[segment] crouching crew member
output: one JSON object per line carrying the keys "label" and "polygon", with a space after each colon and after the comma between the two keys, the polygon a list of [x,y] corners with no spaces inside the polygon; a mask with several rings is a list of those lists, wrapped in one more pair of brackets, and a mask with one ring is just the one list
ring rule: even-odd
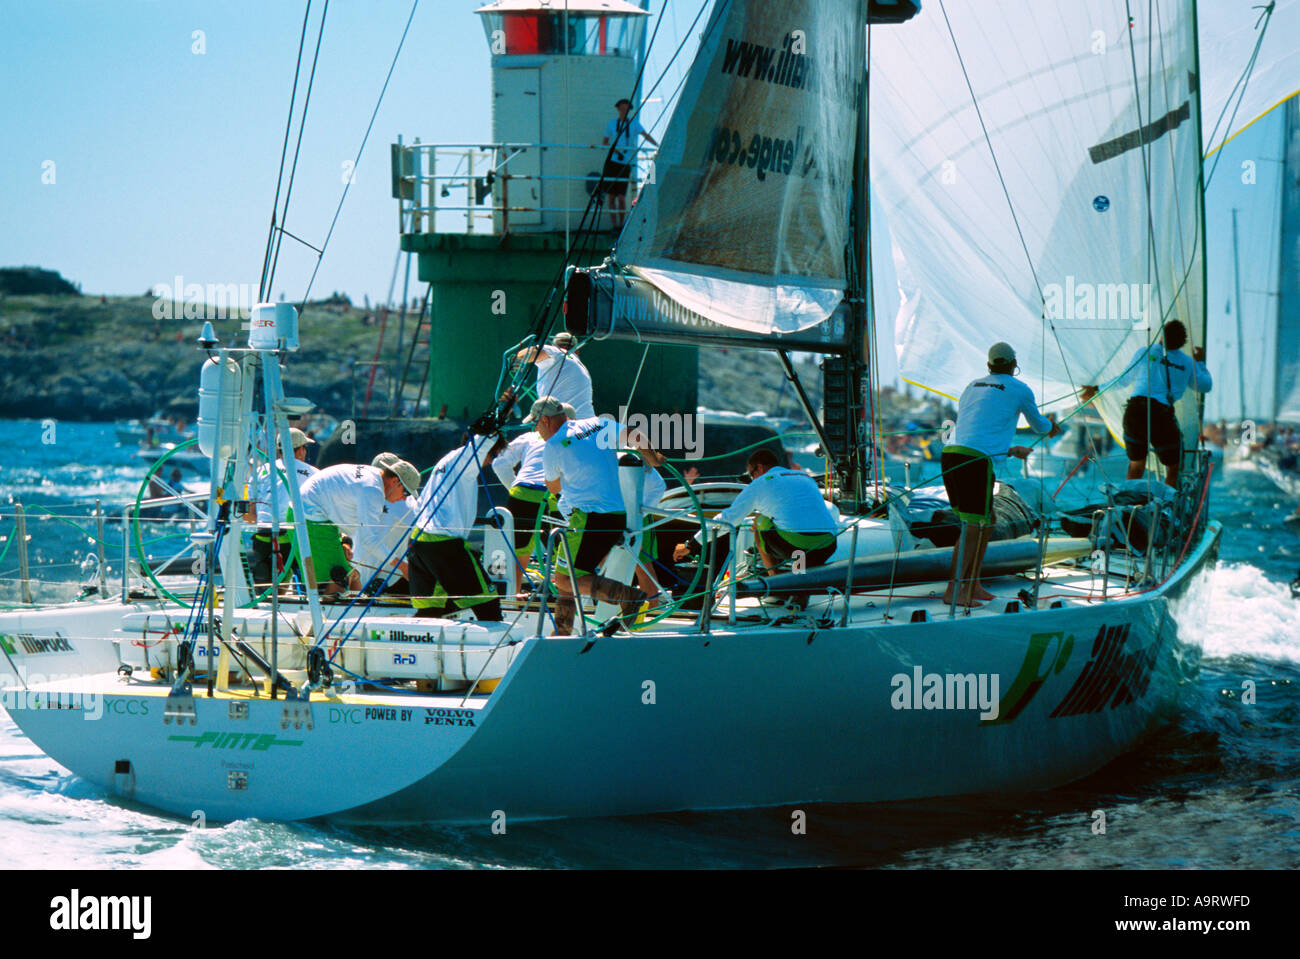
{"label": "crouching crew member", "polygon": [[417,616],[441,616],[452,612],[472,609],[477,620],[501,621],[502,614],[499,597],[480,561],[467,543],[476,519],[481,468],[484,455],[500,438],[498,434],[484,435],[470,434],[466,443],[438,460],[414,508],[416,532],[409,542],[407,557],[411,602]]}
{"label": "crouching crew member", "polygon": [[[771,574],[781,563],[801,559],[805,568],[823,565],[835,551],[837,522],[813,477],[800,471],[781,467],[775,454],[769,449],[757,449],[749,457],[746,469],[752,481],[716,519],[735,526],[753,512],[756,546],[766,571]],[[700,552],[704,534],[702,529],[694,539],[678,544],[674,551],[674,560],[679,563]]]}
{"label": "crouching crew member", "polygon": [[[419,491],[420,477],[414,466],[391,453],[384,453],[374,460],[383,466],[340,464],[321,470],[307,480],[301,490],[314,578],[327,594],[360,587],[379,571],[388,553],[383,543],[394,523],[408,515],[406,510],[390,510],[389,504],[399,503]],[[353,538],[352,560],[345,555],[341,540],[342,531]],[[397,567],[406,576],[405,562]]]}

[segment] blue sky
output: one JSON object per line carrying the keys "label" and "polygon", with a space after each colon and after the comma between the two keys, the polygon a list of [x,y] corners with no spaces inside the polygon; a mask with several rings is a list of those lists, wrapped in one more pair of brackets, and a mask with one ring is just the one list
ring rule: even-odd
{"label": "blue sky", "polygon": [[[139,294],[160,283],[258,284],[304,8],[302,0],[199,2],[195,0],[56,0],[24,4],[9,0],[0,37],[0,110],[7,127],[0,141],[1,265],[33,264],[57,270],[88,293]],[[386,299],[397,249],[398,207],[390,195],[388,145],[400,134],[407,140],[469,142],[490,140],[489,54],[474,0],[422,0],[312,294],[346,291],[356,301]],[[329,11],[288,221],[290,231],[319,246],[325,235],[343,186],[343,164],[354,157],[411,7],[410,0],[334,0]],[[1276,156],[1277,127],[1260,123],[1232,142],[1220,167],[1208,201],[1211,325],[1221,324],[1232,277],[1230,209],[1260,209],[1275,169],[1260,161],[1256,184],[1241,183],[1242,162]],[[699,9],[698,0],[671,1],[645,76],[656,77]],[[286,239],[272,295],[302,296],[316,254]],[[1268,281],[1259,274],[1268,255],[1256,241],[1263,226],[1257,215],[1242,237],[1248,290]],[[686,55],[670,70],[664,89],[674,90],[694,46],[688,42]],[[666,104],[651,102],[643,114],[652,131]],[[1211,336],[1212,363],[1217,371],[1228,358]],[[1235,371],[1220,379],[1220,394],[1236,393]],[[323,2],[312,4],[312,36]],[[887,357],[885,379],[892,379],[892,357]]]}
{"label": "blue sky", "polygon": [[[202,285],[259,282],[305,3],[276,0],[205,3],[188,0],[56,0],[23,4],[9,0],[0,37],[0,112],[7,128],[0,142],[0,179],[6,228],[0,232],[0,265],[36,265],[57,270],[88,293],[139,294],[178,275]],[[386,298],[397,248],[398,204],[390,195],[388,145],[396,139],[453,142],[490,141],[489,51],[476,9],[483,0],[422,0],[311,295],[345,291],[356,300]],[[354,157],[411,8],[410,0],[333,0],[329,9],[287,227],[319,247],[343,188],[343,164]],[[272,292],[301,297],[316,255],[286,239]],[[669,12],[647,75],[669,54],[699,6]],[[315,0],[310,38],[323,4]],[[659,106],[651,103],[645,113],[652,120]],[[200,29],[204,53],[195,52]]]}

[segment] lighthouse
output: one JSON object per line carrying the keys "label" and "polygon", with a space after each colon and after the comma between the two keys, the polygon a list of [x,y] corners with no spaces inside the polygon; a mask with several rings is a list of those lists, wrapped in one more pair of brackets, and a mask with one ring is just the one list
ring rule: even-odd
{"label": "lighthouse", "polygon": [[[609,148],[602,143],[619,98],[638,103],[637,79],[643,53],[647,11],[625,0],[497,0],[478,9],[491,62],[491,143],[463,144],[416,141],[393,145],[393,194],[401,206],[401,249],[417,255],[419,279],[430,284],[427,323],[429,346],[424,394],[431,414],[470,419],[488,406],[501,376],[503,356],[529,335],[535,318],[557,282],[566,249],[573,245]],[[654,346],[590,342],[580,352],[592,374],[596,411],[617,415],[623,406],[634,412],[695,413],[698,363],[694,347]],[[606,211],[594,225],[603,232],[581,245],[573,265],[590,266],[606,258],[615,241],[611,217]],[[628,193],[629,205],[650,169],[651,158],[642,151]]]}

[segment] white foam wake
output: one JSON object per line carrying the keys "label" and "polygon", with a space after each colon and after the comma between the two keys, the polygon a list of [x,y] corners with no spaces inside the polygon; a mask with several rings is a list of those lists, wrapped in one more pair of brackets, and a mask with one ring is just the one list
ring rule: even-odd
{"label": "white foam wake", "polygon": [[1291,598],[1289,586],[1270,580],[1259,568],[1243,563],[1223,563],[1214,572],[1213,593],[1204,622],[1199,622],[1185,632],[1187,640],[1201,645],[1207,658],[1221,659],[1241,655],[1261,659],[1300,662],[1300,602]]}

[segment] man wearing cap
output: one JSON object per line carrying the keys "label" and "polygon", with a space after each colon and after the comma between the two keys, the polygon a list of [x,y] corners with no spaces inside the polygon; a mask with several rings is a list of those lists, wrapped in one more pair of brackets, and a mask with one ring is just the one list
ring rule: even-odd
{"label": "man wearing cap", "polygon": [[657,147],[657,142],[641,125],[637,119],[629,117],[632,102],[624,97],[616,102],[618,117],[608,121],[603,144],[611,147],[605,161],[602,176],[605,190],[610,199],[610,206],[615,230],[621,229],[625,215],[625,199],[631,177],[632,168],[640,142],[638,136],[643,137]]}
{"label": "man wearing cap", "polygon": [[[992,531],[994,470],[1010,455],[1025,459],[1031,451],[1029,447],[1011,445],[1021,414],[1035,432],[1051,437],[1060,434],[1060,427],[1039,412],[1032,389],[1014,376],[1018,366],[1013,348],[1001,341],[990,348],[988,355],[989,374],[972,381],[961,394],[953,442],[944,446],[941,457],[944,483],[953,510],[962,522],[962,535],[954,549],[951,581],[942,601],[951,605],[955,593],[957,606],[972,607],[994,596],[979,584],[980,570]],[[962,554],[959,579],[958,553]]]}
{"label": "man wearing cap", "polygon": [[[359,588],[379,571],[390,551],[384,544],[392,526],[410,516],[405,506],[392,507],[419,491],[420,477],[414,466],[391,453],[383,453],[375,458],[374,465],[339,464],[319,471],[307,480],[301,491],[315,578],[318,583],[327,583],[326,593]],[[351,563],[344,554],[341,542],[341,531],[353,537],[353,555]],[[398,568],[405,577],[406,565],[399,556]]]}
{"label": "man wearing cap", "polygon": [[[1153,448],[1159,461],[1166,469],[1166,483],[1177,490],[1183,449],[1181,431],[1175,415],[1174,406],[1189,386],[1198,393],[1208,393],[1212,388],[1212,378],[1204,362],[1205,348],[1194,347],[1190,358],[1181,349],[1187,340],[1186,328],[1179,320],[1171,320],[1163,326],[1163,344],[1152,344],[1137,351],[1124,371],[1106,386],[1135,382],[1135,388],[1125,407],[1122,424],[1125,444],[1129,460],[1127,480],[1142,479],[1149,450]],[[1080,400],[1086,404],[1098,394],[1097,385],[1085,385],[1080,392]]]}
{"label": "man wearing cap", "polygon": [[[576,337],[566,331],[553,336],[551,344],[522,349],[516,355],[516,361],[522,363],[534,363],[537,367],[536,391],[538,396],[551,396],[573,407],[578,418],[588,418],[596,416],[592,399],[592,381],[590,373],[578,357]],[[506,401],[514,401],[515,394],[512,387],[501,398]]]}
{"label": "man wearing cap", "polygon": [[470,434],[465,444],[439,459],[414,507],[415,529],[408,545],[407,557],[411,602],[417,616],[440,616],[450,612],[472,609],[478,620],[500,621],[502,616],[499,598],[479,559],[470,548],[467,540],[474,526],[477,510],[481,468],[485,454],[500,438],[498,433],[486,435]]}
{"label": "man wearing cap", "polygon": [[[525,422],[535,422],[537,431],[544,441],[543,472],[548,490],[560,496],[559,506],[569,525],[565,536],[578,592],[599,600],[619,604],[624,617],[634,614],[648,598],[641,590],[594,573],[614,547],[622,541],[628,525],[618,473],[618,446],[633,445],[651,462],[663,459],[636,434],[628,435],[615,421],[604,417],[574,418],[572,408],[553,396],[543,396],[535,402]],[[555,561],[554,584],[559,594],[555,607],[556,635],[570,635],[576,612],[573,585],[563,550]]]}
{"label": "man wearing cap", "polygon": [[[291,550],[290,536],[285,535],[288,511],[291,505],[290,494],[285,476],[287,468],[282,458],[277,458],[273,468],[265,462],[258,468],[253,486],[251,507],[244,517],[247,522],[259,524],[253,538],[253,561],[251,570],[256,586],[260,591],[275,581],[279,571],[288,563]],[[306,462],[307,446],[316,442],[299,428],[291,428],[290,433],[293,450],[292,466],[296,474],[299,489],[318,469]],[[276,546],[279,560],[274,571],[271,564],[273,530],[271,500],[273,482],[278,482],[280,488],[276,491],[279,537]]]}
{"label": "man wearing cap", "polygon": [[[823,565],[835,551],[837,523],[814,478],[805,472],[780,466],[776,455],[770,449],[757,449],[750,456],[746,466],[751,482],[716,519],[720,522],[735,526],[751,514],[756,514],[754,522],[755,543],[767,573],[775,572],[780,563],[802,557],[804,568]],[[694,539],[678,544],[674,551],[674,561],[683,562],[690,556],[699,554],[703,536],[703,529]]]}

